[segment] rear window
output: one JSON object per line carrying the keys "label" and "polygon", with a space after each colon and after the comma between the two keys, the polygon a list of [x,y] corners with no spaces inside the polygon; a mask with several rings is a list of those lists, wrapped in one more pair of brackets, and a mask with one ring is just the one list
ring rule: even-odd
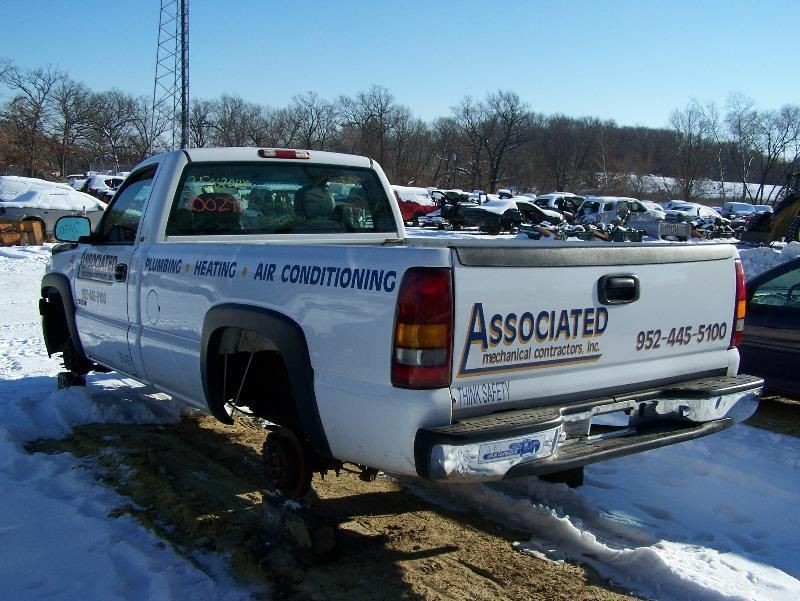
{"label": "rear window", "polygon": [[375,172],[369,169],[309,164],[265,163],[192,163],[185,169],[171,208],[166,230],[166,235],[228,235],[265,234],[395,232],[396,227],[390,203]]}

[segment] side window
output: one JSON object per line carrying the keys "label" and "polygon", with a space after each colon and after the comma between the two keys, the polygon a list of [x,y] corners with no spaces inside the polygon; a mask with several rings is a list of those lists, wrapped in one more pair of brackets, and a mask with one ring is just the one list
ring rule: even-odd
{"label": "side window", "polygon": [[793,270],[773,278],[760,284],[755,290],[751,299],[750,304],[754,306],[776,306],[800,308],[800,269],[793,269]]}
{"label": "side window", "polygon": [[145,202],[149,194],[155,173],[155,166],[136,174],[131,175],[125,182],[122,188],[106,211],[100,224],[97,234],[99,242],[131,244],[135,241]]}

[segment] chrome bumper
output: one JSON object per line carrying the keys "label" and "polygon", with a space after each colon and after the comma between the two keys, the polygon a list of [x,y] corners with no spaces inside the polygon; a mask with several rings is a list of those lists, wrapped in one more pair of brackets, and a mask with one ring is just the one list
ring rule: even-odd
{"label": "chrome bumper", "polygon": [[[418,474],[426,479],[487,481],[513,477],[551,473],[693,439],[723,430],[750,417],[756,411],[764,380],[752,376],[740,375],[700,379],[615,397],[589,400],[560,406],[510,411],[465,420],[443,427],[418,430],[415,444],[415,454]],[[617,421],[616,425],[608,425],[608,421]]]}

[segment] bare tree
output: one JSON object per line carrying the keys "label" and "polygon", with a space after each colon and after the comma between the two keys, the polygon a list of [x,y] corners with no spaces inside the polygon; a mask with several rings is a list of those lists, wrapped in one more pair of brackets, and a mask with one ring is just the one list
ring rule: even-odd
{"label": "bare tree", "polygon": [[294,96],[291,103],[286,112],[287,124],[291,133],[290,137],[291,143],[305,149],[328,149],[338,134],[338,113],[335,105],[326,100],[319,97],[315,92],[310,91],[304,94]]}
{"label": "bare tree", "polygon": [[194,99],[191,102],[189,116],[189,126],[190,146],[198,148],[206,147],[210,143],[216,124],[214,120],[214,104],[210,101]]}
{"label": "bare tree", "polygon": [[135,100],[133,113],[130,124],[131,133],[130,142],[130,149],[132,157],[134,163],[138,163],[151,155],[172,148],[172,140],[166,141],[165,135],[172,132],[172,124],[167,116],[162,112],[153,110],[152,99],[142,96]]}
{"label": "bare tree", "polygon": [[729,96],[727,103],[727,110],[725,121],[729,136],[729,157],[736,166],[738,181],[742,184],[741,199],[746,199],[750,193],[747,184],[749,179],[750,169],[755,157],[754,144],[757,116],[753,101],[739,93],[734,93]]}
{"label": "bare tree", "polygon": [[214,126],[215,130],[214,143],[220,146],[233,146],[264,145],[268,137],[267,132],[267,108],[257,104],[248,102],[237,96],[223,95],[220,100],[214,103]]}
{"label": "bare tree", "polygon": [[391,169],[396,180],[407,185],[418,183],[431,161],[433,154],[433,146],[429,129],[423,121],[414,117],[408,107],[399,107],[395,115],[395,121],[392,138],[391,153]]}
{"label": "bare tree", "polygon": [[469,96],[465,96],[459,106],[452,109],[455,122],[459,129],[459,134],[463,141],[464,150],[459,158],[458,171],[469,178],[469,187],[473,189],[482,187],[483,173],[483,157],[484,149],[482,125],[485,119],[486,107],[481,103],[477,103]]}
{"label": "bare tree", "polygon": [[759,186],[755,196],[756,200],[764,200],[765,186],[770,175],[779,164],[796,160],[797,156],[788,156],[792,151],[796,152],[797,144],[800,133],[800,107],[796,105],[785,105],[778,110],[759,112],[756,120],[755,135],[753,140],[754,148],[757,153],[760,170]]}
{"label": "bare tree", "polygon": [[118,90],[114,89],[106,92],[94,94],[92,98],[91,130],[93,156],[90,167],[97,161],[104,162],[107,158],[112,162],[114,171],[120,171],[121,156],[123,152],[127,152],[128,143],[131,137],[131,128],[136,110],[136,101],[133,97]]}
{"label": "bare tree", "polygon": [[434,185],[445,187],[455,188],[459,153],[458,126],[454,118],[450,117],[436,119],[432,126],[432,134],[433,168],[429,181]]}
{"label": "bare tree", "polygon": [[384,87],[373,85],[368,91],[361,91],[353,98],[344,96],[339,99],[341,122],[345,135],[345,141],[349,151],[376,157],[379,163],[386,164],[390,135],[395,123],[398,107],[395,103],[393,95]]}
{"label": "bare tree", "polygon": [[516,93],[508,91],[500,91],[495,94],[491,94],[487,97],[486,104],[485,118],[481,125],[483,145],[487,154],[489,169],[488,174],[490,191],[496,191],[503,174],[502,170],[507,155],[523,145],[527,140],[526,136],[530,117],[528,106],[522,102]]}
{"label": "bare tree", "polygon": [[700,195],[699,184],[709,165],[712,148],[712,129],[703,106],[697,100],[693,100],[682,110],[675,109],[670,117],[670,123],[677,137],[678,145],[677,151],[678,165],[678,187],[676,191],[681,198],[692,199]]}
{"label": "bare tree", "polygon": [[0,81],[9,87],[14,95],[1,115],[12,124],[16,134],[14,142],[22,149],[24,171],[27,176],[32,176],[40,159],[40,150],[47,141],[45,135],[51,108],[50,99],[54,86],[63,76],[61,72],[51,67],[28,70],[21,70],[7,63],[0,70]]}
{"label": "bare tree", "polygon": [[89,131],[92,112],[91,91],[83,84],[75,81],[65,75],[56,82],[51,95],[50,102],[52,121],[49,127],[50,133],[55,149],[59,172],[62,177],[67,173],[69,161],[80,152],[80,145]]}
{"label": "bare tree", "polygon": [[590,155],[595,143],[594,122],[591,118],[573,119],[560,114],[546,118],[535,145],[538,157],[542,164],[542,182],[548,187],[558,191],[579,190],[588,165]]}

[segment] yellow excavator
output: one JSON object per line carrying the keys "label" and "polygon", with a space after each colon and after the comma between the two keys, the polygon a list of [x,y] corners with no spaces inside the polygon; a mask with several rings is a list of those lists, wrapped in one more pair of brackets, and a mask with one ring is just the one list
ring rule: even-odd
{"label": "yellow excavator", "polygon": [[773,202],[773,213],[761,213],[752,218],[745,231],[741,232],[740,239],[744,242],[764,243],[768,244],[782,239],[788,242],[795,241],[800,241],[800,172],[787,173],[787,181],[782,196]]}

